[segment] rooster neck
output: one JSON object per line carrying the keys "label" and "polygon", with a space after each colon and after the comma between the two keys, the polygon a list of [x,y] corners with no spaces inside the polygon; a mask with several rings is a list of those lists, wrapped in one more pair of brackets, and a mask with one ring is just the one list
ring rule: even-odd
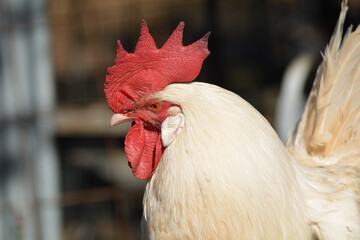
{"label": "rooster neck", "polygon": [[310,232],[304,211],[306,209],[302,193],[297,190],[299,186],[294,162],[269,124],[254,108],[238,96],[221,88],[209,84],[199,83],[171,84],[153,97],[179,105],[182,109],[185,117],[185,127],[172,144],[167,147],[152,178],[147,184],[144,200],[144,214],[148,224],[150,239],[232,239],[235,235],[245,239],[309,239]]}

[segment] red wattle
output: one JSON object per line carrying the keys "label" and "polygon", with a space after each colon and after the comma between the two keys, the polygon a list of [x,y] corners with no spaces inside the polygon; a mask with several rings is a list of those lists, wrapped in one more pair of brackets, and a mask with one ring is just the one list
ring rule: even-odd
{"label": "red wattle", "polygon": [[155,171],[164,150],[162,144],[161,139],[161,135],[160,130],[155,128],[145,127],[143,123],[139,120],[135,120],[135,124],[129,131],[125,139],[125,151],[132,170],[134,176],[140,179],[150,179]]}

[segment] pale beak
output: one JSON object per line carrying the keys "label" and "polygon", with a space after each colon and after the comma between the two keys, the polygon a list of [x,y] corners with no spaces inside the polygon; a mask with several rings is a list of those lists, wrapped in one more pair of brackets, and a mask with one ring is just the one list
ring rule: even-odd
{"label": "pale beak", "polygon": [[110,127],[113,127],[119,124],[126,122],[132,121],[134,119],[123,114],[120,114],[116,113],[118,114],[113,114],[110,120]]}

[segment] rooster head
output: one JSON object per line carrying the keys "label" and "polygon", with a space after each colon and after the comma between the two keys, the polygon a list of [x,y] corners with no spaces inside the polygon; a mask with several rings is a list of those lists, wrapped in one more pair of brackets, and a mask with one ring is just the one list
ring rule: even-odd
{"label": "rooster head", "polygon": [[[181,107],[175,104],[150,98],[151,94],[161,90],[171,83],[182,82],[189,82],[195,79],[200,72],[203,62],[210,52],[207,47],[209,33],[197,41],[187,46],[183,46],[182,42],[184,23],[180,23],[161,49],[157,48],[145,22],[143,20],[140,37],[137,44],[134,53],[125,52],[119,40],[115,65],[108,69],[104,91],[109,108],[115,113],[109,123],[113,126],[131,120],[133,124],[125,139],[125,151],[131,168],[135,177],[142,179],[150,179],[155,171],[164,150],[175,138],[184,125],[184,117],[181,112]],[[163,125],[170,126],[164,129]]]}

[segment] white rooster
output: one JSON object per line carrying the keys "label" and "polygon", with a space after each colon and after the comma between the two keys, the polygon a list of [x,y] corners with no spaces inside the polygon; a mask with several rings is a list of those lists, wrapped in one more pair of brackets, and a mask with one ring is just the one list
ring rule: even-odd
{"label": "white rooster", "polygon": [[208,34],[193,44],[184,47],[182,43],[183,23],[179,25],[162,48],[158,49],[144,21],[139,40],[134,53],[127,53],[118,41],[118,51],[114,66],[109,68],[105,86],[105,93],[109,107],[115,113],[110,121],[112,126],[131,120],[133,125],[125,139],[125,149],[130,166],[135,176],[148,181],[144,197],[144,238],[155,239],[256,239],[264,240],[295,239],[360,239],[359,183],[360,149],[360,58],[360,27],[352,33],[350,28],[341,41],[343,23],[347,9],[345,1],[332,39],[324,54],[324,60],[318,71],[314,86],[306,106],[302,119],[288,141],[286,149],[268,122],[250,104],[234,93],[213,85],[199,82],[189,83],[199,74],[203,60],[208,56],[207,43]]}

